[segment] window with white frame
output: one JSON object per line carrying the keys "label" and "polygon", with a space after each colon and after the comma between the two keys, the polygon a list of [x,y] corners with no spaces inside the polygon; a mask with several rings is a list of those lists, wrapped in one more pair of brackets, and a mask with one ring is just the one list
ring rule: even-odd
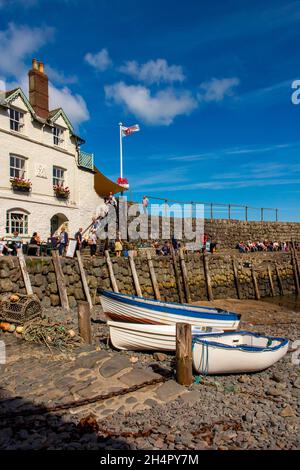
{"label": "window with white frame", "polygon": [[15,155],[10,155],[10,178],[20,178],[24,179],[25,178],[26,170],[26,159],[23,157]]}
{"label": "window with white frame", "polygon": [[20,132],[24,124],[23,123],[23,113],[15,109],[11,108],[9,109],[10,125],[10,129],[15,131]]}
{"label": "window with white frame", "polygon": [[65,170],[62,168],[54,166],[53,169],[53,185],[56,186],[64,186],[65,178]]}
{"label": "window with white frame", "polygon": [[12,234],[17,231],[21,235],[27,235],[28,233],[28,214],[16,209],[16,210],[7,211],[6,226],[6,233],[8,234]]}
{"label": "window with white frame", "polygon": [[63,129],[59,127],[55,126],[52,128],[53,136],[53,141],[54,145],[58,146],[62,145],[64,141],[63,136]]}

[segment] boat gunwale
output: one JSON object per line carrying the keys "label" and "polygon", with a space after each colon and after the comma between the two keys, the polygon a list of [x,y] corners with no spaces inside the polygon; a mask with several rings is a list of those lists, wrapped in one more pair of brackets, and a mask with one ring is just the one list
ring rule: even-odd
{"label": "boat gunwale", "polygon": [[[141,308],[152,310],[157,310],[157,303],[160,307],[160,312],[167,313],[184,317],[187,316],[199,318],[200,317],[208,319],[214,317],[215,319],[240,321],[241,317],[241,314],[211,307],[193,306],[186,304],[180,304],[173,302],[164,302],[153,299],[146,299],[142,297],[138,297],[133,295],[116,293],[102,289],[98,289],[98,293],[102,296],[111,299],[116,302],[123,302],[127,304]],[[210,313],[202,311],[206,308],[211,309]],[[143,301],[147,305],[141,305]]]}
{"label": "boat gunwale", "polygon": [[[205,345],[215,347],[221,349],[240,350],[246,352],[273,352],[278,350],[289,344],[289,340],[287,338],[277,337],[273,337],[257,333],[247,331],[243,330],[238,330],[234,332],[214,333],[207,335],[206,334],[194,336],[193,339],[192,349],[194,349],[197,344]],[[263,347],[243,345],[228,345],[224,343],[215,342],[211,340],[206,340],[205,336],[206,337],[221,337],[228,336],[230,335],[251,336],[269,339],[273,341],[279,341],[278,345],[270,347]]]}

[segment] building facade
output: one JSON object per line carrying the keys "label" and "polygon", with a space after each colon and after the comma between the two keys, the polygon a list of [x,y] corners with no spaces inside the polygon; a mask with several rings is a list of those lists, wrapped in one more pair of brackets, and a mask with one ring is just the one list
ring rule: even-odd
{"label": "building facade", "polygon": [[103,197],[110,191],[116,193],[123,189],[106,178],[93,166],[93,155],[80,150],[84,141],[76,134],[70,121],[62,109],[49,110],[48,81],[43,64],[33,60],[32,68],[29,72],[29,100],[20,88],[0,93],[0,237],[12,235],[14,231],[18,231],[21,237],[26,240],[36,231],[45,240],[59,230],[64,224],[72,238],[79,227],[86,228],[104,204]]}

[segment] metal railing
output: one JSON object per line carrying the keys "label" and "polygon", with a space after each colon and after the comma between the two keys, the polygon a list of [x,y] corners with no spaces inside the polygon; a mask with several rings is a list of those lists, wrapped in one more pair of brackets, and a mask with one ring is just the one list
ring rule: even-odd
{"label": "metal railing", "polygon": [[245,221],[255,220],[264,221],[279,221],[279,208],[272,208],[262,207],[260,208],[247,205],[230,204],[194,201],[180,201],[171,199],[149,196],[147,195],[150,205],[149,213],[151,214],[151,205],[152,201],[155,201],[166,204],[169,206],[173,204],[178,204],[181,206],[188,204],[195,208],[194,212],[192,208],[192,213],[196,213],[196,204],[204,206],[204,217],[210,219],[244,220]]}
{"label": "metal railing", "polygon": [[78,165],[81,167],[92,170],[94,169],[94,156],[92,153],[82,152],[84,151],[79,151],[78,160]]}

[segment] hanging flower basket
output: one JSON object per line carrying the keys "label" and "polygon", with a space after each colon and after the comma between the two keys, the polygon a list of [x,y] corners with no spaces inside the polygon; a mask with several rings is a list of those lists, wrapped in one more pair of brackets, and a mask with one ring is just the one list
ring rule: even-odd
{"label": "hanging flower basket", "polygon": [[19,178],[15,177],[10,179],[13,191],[14,190],[26,192],[32,191],[31,190],[31,188],[32,184],[30,180],[27,180],[23,178]]}
{"label": "hanging flower basket", "polygon": [[129,184],[127,178],[123,178],[119,177],[117,180],[118,185],[123,187],[123,188],[127,189],[129,188]]}
{"label": "hanging flower basket", "polygon": [[59,198],[68,199],[70,194],[70,191],[68,187],[64,187],[59,185],[54,185],[53,188],[55,195]]}

